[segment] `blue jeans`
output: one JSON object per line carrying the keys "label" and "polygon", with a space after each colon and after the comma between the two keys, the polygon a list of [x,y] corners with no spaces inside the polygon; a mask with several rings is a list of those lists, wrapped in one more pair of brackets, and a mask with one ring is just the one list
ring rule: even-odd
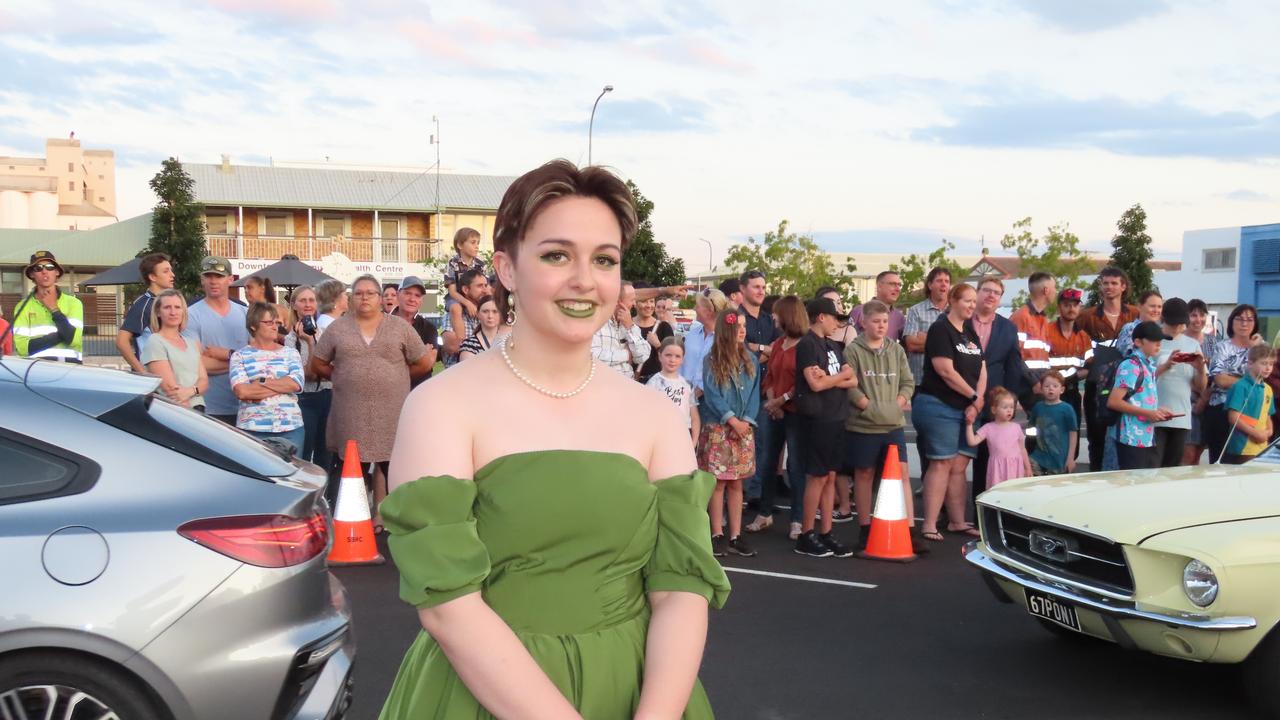
{"label": "blue jeans", "polygon": [[784,421],[771,419],[767,413],[762,412],[762,417],[756,430],[756,474],[751,481],[751,485],[759,501],[758,514],[771,517],[774,510],[777,484],[778,461],[786,439]]}
{"label": "blue jeans", "polygon": [[[756,425],[754,432],[755,446],[755,473],[749,480],[744,488],[746,498],[751,501],[761,498],[766,480],[777,474],[777,456],[781,449],[781,439],[775,444],[773,435],[781,435],[781,422],[770,418],[762,403],[755,419]],[[772,450],[772,458],[769,457]]]}
{"label": "blue jeans", "polygon": [[807,482],[807,477],[803,471],[802,462],[802,442],[800,437],[801,425],[799,417],[794,413],[785,413],[784,418],[784,425],[787,454],[787,465],[786,470],[791,492],[790,523],[802,523],[804,518],[803,505],[804,494]]}
{"label": "blue jeans", "polygon": [[304,424],[305,438],[298,453],[300,459],[311,462],[323,468],[330,467],[332,453],[326,446],[326,427],[332,401],[332,389],[323,389],[317,391],[298,393],[297,397]]}
{"label": "blue jeans", "polygon": [[288,443],[292,446],[295,455],[299,452],[303,445],[305,440],[305,434],[304,427],[299,427],[292,430],[280,432],[266,432],[245,430],[245,432],[260,439],[275,439],[282,440]]}

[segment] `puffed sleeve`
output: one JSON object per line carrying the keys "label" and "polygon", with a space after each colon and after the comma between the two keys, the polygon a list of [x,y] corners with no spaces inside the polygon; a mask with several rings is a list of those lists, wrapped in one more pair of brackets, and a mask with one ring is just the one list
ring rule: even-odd
{"label": "puffed sleeve", "polygon": [[445,476],[427,476],[401,486],[388,495],[380,507],[382,520],[389,533],[388,545],[400,574],[400,596],[406,602],[420,609],[429,608],[479,590],[490,569],[488,551],[478,536],[472,508],[476,497],[476,483]]}
{"label": "puffed sleeve", "polygon": [[644,571],[645,591],[678,591],[694,593],[706,598],[712,607],[723,608],[731,588],[725,572],[712,554],[707,506],[715,484],[714,478],[706,472],[698,471],[688,475],[677,476],[656,482],[658,517],[658,531],[655,549]]}

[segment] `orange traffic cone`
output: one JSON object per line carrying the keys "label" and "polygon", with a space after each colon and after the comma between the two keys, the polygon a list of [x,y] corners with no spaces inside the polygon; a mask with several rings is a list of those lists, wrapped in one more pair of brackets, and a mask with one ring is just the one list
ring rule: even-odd
{"label": "orange traffic cone", "polygon": [[385,559],[378,551],[372,524],[369,503],[355,439],[347,442],[337,501],[334,513],[334,542],[327,559],[329,565],[338,566],[385,563]]}
{"label": "orange traffic cone", "polygon": [[909,523],[906,513],[903,480],[897,444],[889,445],[879,490],[876,500],[866,547],[858,553],[860,558],[907,562],[917,559],[912,546]]}

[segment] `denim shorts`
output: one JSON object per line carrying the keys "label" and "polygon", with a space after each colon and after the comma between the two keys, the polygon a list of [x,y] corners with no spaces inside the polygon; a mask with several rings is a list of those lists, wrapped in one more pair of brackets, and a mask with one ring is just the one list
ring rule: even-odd
{"label": "denim shorts", "polygon": [[976,457],[976,448],[969,447],[966,436],[963,411],[952,407],[932,395],[920,393],[912,399],[911,417],[917,434],[916,441],[922,453],[930,460],[944,460],[952,458],[958,454],[971,458]]}

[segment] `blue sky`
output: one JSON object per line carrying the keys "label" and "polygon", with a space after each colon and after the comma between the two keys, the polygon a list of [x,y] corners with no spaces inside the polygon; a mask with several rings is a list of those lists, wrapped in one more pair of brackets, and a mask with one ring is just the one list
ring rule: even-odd
{"label": "blue sky", "polygon": [[707,238],[720,259],[734,240],[763,233],[783,218],[836,251],[926,250],[944,236],[972,253],[980,237],[993,247],[1016,219],[1031,215],[1038,230],[1064,221],[1092,248],[1105,249],[1119,215],[1134,202],[1145,205],[1158,252],[1176,252],[1184,229],[1280,222],[1280,4],[1223,0],[1005,0],[800,3],[784,11],[774,2],[557,0],[408,2],[403,0],[210,0],[173,3],[64,1],[0,4],[0,154],[39,155],[45,138],[75,132],[87,146],[117,150],[121,216],[143,212],[153,203],[145,182],[169,154],[193,162],[281,160],[428,166],[436,155],[429,143],[432,115],[440,116],[445,171],[517,174],[555,156],[585,163],[590,106],[604,84],[615,86],[596,111],[593,157],[637,182],[654,203],[657,235],[695,271],[705,268]]}

